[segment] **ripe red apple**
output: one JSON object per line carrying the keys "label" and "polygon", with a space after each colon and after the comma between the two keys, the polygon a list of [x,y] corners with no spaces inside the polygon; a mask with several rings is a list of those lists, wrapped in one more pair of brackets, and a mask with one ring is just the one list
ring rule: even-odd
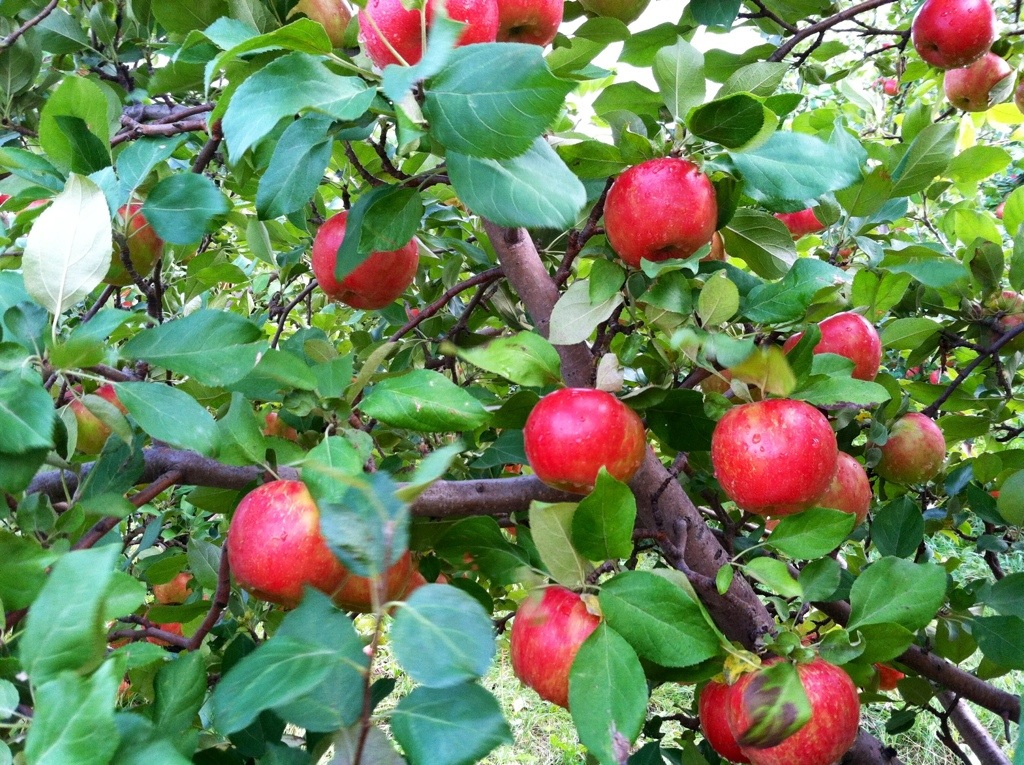
{"label": "ripe red apple", "polygon": [[[851,748],[857,736],[859,723],[859,699],[855,685],[844,670],[817,657],[811,662],[797,665],[796,669],[811,706],[811,718],[803,727],[777,745],[766,748],[740,747],[753,765],[833,765]],[[739,741],[753,723],[752,716],[764,701],[763,695],[772,692],[759,689],[759,679],[763,673],[759,670],[745,675],[731,687],[727,702],[727,712],[730,729]]]}
{"label": "ripe red apple", "polygon": [[882,82],[882,90],[885,95],[891,97],[898,95],[899,91],[899,83],[897,79],[893,78],[885,78]]}
{"label": "ripe red apple", "polygon": [[717,204],[715,190],[707,176],[693,163],[687,160],[669,157],[649,160],[626,170],[616,179],[607,196],[604,212],[605,229],[610,244],[627,265],[639,268],[641,259],[660,261],[673,258],[686,258],[711,241],[717,225]]}
{"label": "ripe red apple", "polygon": [[[415,64],[422,58],[424,35],[421,25],[421,12],[412,10],[406,10],[400,0],[369,0],[365,8],[359,15],[360,25],[359,40],[365,52],[377,67],[383,68],[391,64]],[[467,45],[473,43],[494,42],[498,31],[499,19],[497,0],[446,0],[445,5],[447,15],[452,19],[467,25],[458,39],[457,45]],[[425,9],[428,29],[436,11],[436,0],[427,0]]]}
{"label": "ripe red apple", "polygon": [[[157,260],[163,255],[164,243],[147,221],[141,212],[142,206],[139,202],[120,207],[114,229],[126,235],[130,262],[137,273],[144,278],[151,272]],[[111,265],[103,282],[111,285],[124,286],[132,283],[132,279],[123,265],[119,247],[115,240],[111,261]],[[127,219],[127,230],[123,227]]]}
{"label": "ripe red apple", "polygon": [[886,664],[876,663],[874,665],[878,674],[879,681],[878,685],[880,691],[891,691],[896,689],[899,681],[905,677],[904,673]]}
{"label": "ripe red apple", "polygon": [[[1003,334],[1012,330],[1024,323],[1024,296],[1012,290],[1003,290],[999,295],[986,301],[985,307],[990,311],[998,316],[993,327],[988,339],[989,343],[997,341]],[[1022,333],[1001,348],[1001,353],[1015,353],[1024,350],[1024,335]]]}
{"label": "ripe red apple", "polygon": [[[997,206],[994,211],[995,216],[1000,220],[1002,220],[1004,216],[1005,206],[1005,201],[1001,201]],[[1017,89],[1020,90],[1020,88]]]}
{"label": "ripe red apple", "polygon": [[585,10],[598,16],[615,18],[627,24],[637,19],[649,4],[650,0],[580,0]]}
{"label": "ripe red apple", "polygon": [[996,39],[996,16],[989,0],[926,0],[912,22],[912,42],[919,55],[928,63],[940,69],[953,69],[967,66],[978,59],[989,50]]}
{"label": "ripe red apple", "polygon": [[314,239],[312,250],[312,268],[320,287],[330,298],[359,309],[379,309],[387,306],[396,300],[413,281],[418,267],[418,250],[416,240],[412,240],[401,248],[393,251],[374,251],[370,256],[339,283],[334,276],[338,250],[344,238],[347,216],[347,212],[343,211],[334,215],[321,226]]}
{"label": "ripe red apple", "polygon": [[875,469],[879,475],[892,482],[906,484],[922,483],[933,479],[942,469],[946,454],[946,445],[944,437],[938,426],[924,414],[911,412],[903,416],[890,427],[888,440],[880,448],[882,456]]}
{"label": "ripe red apple", "polygon": [[525,684],[532,688],[544,699],[568,709],[570,669],[580,646],[599,625],[600,618],[589,611],[581,596],[563,587],[551,585],[540,593],[534,592],[521,603],[512,624],[510,639],[510,658],[515,675]]}
{"label": "ripe red apple", "polygon": [[[301,601],[304,586],[308,585],[327,593],[341,609],[357,611],[372,611],[371,580],[350,573],[332,553],[320,531],[318,507],[302,481],[280,480],[262,485],[245,496],[232,516],[227,543],[227,550],[233,574],[238,584],[257,598],[291,608]],[[386,572],[386,601],[403,598],[409,587],[412,568],[411,556],[407,553]]]}
{"label": "ripe red apple", "polygon": [[1001,57],[993,53],[989,52],[966,68],[953,69],[946,72],[944,79],[944,90],[946,97],[953,106],[968,112],[985,111],[995,103],[991,93],[999,83],[1013,74],[1009,64]]}
{"label": "ripe red apple", "polygon": [[826,227],[817,217],[813,208],[808,208],[797,212],[787,213],[775,213],[774,216],[782,222],[790,232],[794,239],[798,239],[805,235],[823,231]]}
{"label": "ripe red apple", "polygon": [[295,442],[298,440],[298,433],[295,428],[289,426],[282,420],[277,412],[269,412],[265,418],[265,426],[262,431],[263,435],[281,438]]}
{"label": "ripe red apple", "polygon": [[[152,626],[180,637],[184,637],[181,623],[156,623]],[[168,646],[172,643],[157,637],[147,637],[145,641],[160,646]]]}
{"label": "ripe red apple", "polygon": [[550,486],[566,491],[582,494],[591,492],[602,465],[619,481],[629,481],[644,459],[646,448],[644,424],[636,413],[609,393],[595,389],[567,388],[552,392],[539,401],[529,415],[524,430],[525,452],[530,465],[539,479]]}
{"label": "ripe red apple", "polygon": [[1014,102],[1020,112],[1024,113],[1024,80],[1022,80],[1017,86],[1014,92]]}
{"label": "ripe red apple", "polygon": [[289,17],[296,13],[301,13],[310,19],[319,23],[324,27],[331,42],[334,47],[340,47],[344,44],[345,34],[352,17],[352,12],[345,0],[300,0],[289,13]]}
{"label": "ripe red apple", "polygon": [[701,690],[698,700],[698,716],[701,730],[708,743],[720,757],[734,763],[750,763],[749,759],[744,755],[728,725],[727,710],[727,702],[731,689],[727,684],[711,680]]}
{"label": "ripe red apple", "polygon": [[499,26],[496,38],[498,42],[518,42],[546,46],[554,40],[563,17],[564,0],[498,0]]}
{"label": "ripe red apple", "polygon": [[10,195],[6,194],[0,194],[0,206],[2,206],[6,203],[9,198],[10,200]]}
{"label": "ripe red apple", "polygon": [[[111,433],[111,428],[91,411],[86,406],[80,398],[76,396],[70,399],[69,406],[76,419],[78,435],[75,447],[84,454],[99,454]],[[104,399],[119,409],[125,415],[128,411],[119,400],[115,390],[111,384],[103,384],[93,394]],[[82,391],[81,386],[76,386],[76,390],[80,395]]]}
{"label": "ripe red apple", "polygon": [[715,475],[727,496],[743,509],[761,515],[789,515],[813,506],[828,488],[836,472],[838,451],[836,437],[827,419],[816,409],[805,402],[786,399],[771,399],[733,407],[717,423],[712,437],[711,454]]}
{"label": "ripe red apple", "polygon": [[836,473],[824,495],[816,502],[817,506],[835,509],[856,515],[858,525],[866,519],[873,496],[869,480],[866,471],[856,459],[841,450],[838,454]]}
{"label": "ripe red apple", "polygon": [[[853,378],[868,381],[874,380],[879,370],[882,356],[882,346],[879,334],[873,325],[862,315],[851,312],[843,312],[829,317],[818,324],[822,337],[814,349],[814,354],[829,353],[843,356],[854,362]],[[802,331],[787,339],[783,346],[784,352],[789,353],[799,342],[803,335]]]}
{"label": "ripe red apple", "polygon": [[152,586],[153,592],[156,602],[167,605],[180,604],[184,603],[192,593],[192,589],[188,585],[191,579],[191,575],[186,572],[180,572],[169,582]]}

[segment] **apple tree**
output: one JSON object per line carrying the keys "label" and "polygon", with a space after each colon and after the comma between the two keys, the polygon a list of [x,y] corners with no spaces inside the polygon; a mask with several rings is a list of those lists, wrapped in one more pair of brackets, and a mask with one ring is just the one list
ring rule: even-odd
{"label": "apple tree", "polygon": [[[1013,91],[1024,48],[1019,2],[875,0],[536,0],[298,0],[0,0],[0,596],[5,616],[0,662],[0,764],[230,763],[462,765],[517,743],[485,676],[499,650],[540,697],[568,708],[589,760],[604,765],[741,761],[803,765],[906,763],[892,738],[922,717],[937,719],[941,744],[964,762],[1022,763],[1019,692],[1024,661],[1024,289],[1023,90]],[[648,706],[653,687],[695,683],[693,706],[666,720]]]}

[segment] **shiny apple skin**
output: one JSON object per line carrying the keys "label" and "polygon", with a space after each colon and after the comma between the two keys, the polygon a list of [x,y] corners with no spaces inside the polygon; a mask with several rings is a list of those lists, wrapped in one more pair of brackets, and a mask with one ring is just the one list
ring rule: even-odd
{"label": "shiny apple skin", "polygon": [[954,106],[966,112],[984,112],[993,105],[990,96],[993,89],[1004,79],[1012,74],[1009,64],[1001,57],[993,53],[987,53],[968,67],[950,70],[946,72],[943,85],[946,98]]}
{"label": "shiny apple skin", "polygon": [[826,418],[806,402],[784,399],[770,399],[733,407],[718,422],[712,436],[711,454],[715,475],[727,496],[743,509],[759,515],[778,516],[791,515],[814,505],[828,488],[836,472],[838,450],[836,437]]}
{"label": "shiny apple skin", "polygon": [[600,618],[589,612],[581,596],[563,587],[551,585],[540,593],[534,592],[521,603],[512,624],[510,639],[510,656],[514,673],[525,684],[533,689],[544,699],[568,709],[570,670],[579,648],[600,623]]}
{"label": "shiny apple skin", "polygon": [[615,180],[607,196],[604,212],[606,234],[613,249],[626,264],[638,269],[642,259],[658,261],[674,258],[686,258],[711,241],[716,229],[718,211],[715,190],[707,176],[693,163],[687,160],[669,157],[649,160],[626,170]]}
{"label": "shiny apple skin", "polygon": [[183,604],[192,593],[192,589],[188,585],[191,579],[191,575],[186,572],[180,572],[169,582],[152,586],[153,592],[155,600],[161,604],[168,605]]}
{"label": "shiny apple skin", "polygon": [[498,0],[499,26],[496,38],[497,42],[515,42],[547,46],[554,40],[563,18],[564,8],[564,0]]}
{"label": "shiny apple skin", "polygon": [[805,235],[822,232],[826,227],[817,217],[813,208],[808,208],[800,211],[789,213],[775,213],[774,216],[782,222],[790,232],[794,240],[799,239]]}
{"label": "shiny apple skin", "polygon": [[[876,377],[880,367],[882,355],[882,344],[877,329],[864,317],[854,312],[843,312],[827,318],[818,324],[821,334],[821,338],[813,350],[815,354],[829,353],[845,357],[854,362],[853,378],[872,382]],[[789,353],[799,342],[804,333],[798,333],[787,339],[783,347],[784,352]]]}
{"label": "shiny apple skin", "polygon": [[294,8],[291,13],[301,12],[308,18],[321,24],[324,28],[333,47],[337,48],[343,46],[345,39],[345,34],[352,17],[352,12],[344,0],[301,0]]}
{"label": "shiny apple skin", "polygon": [[[329,595],[340,608],[355,611],[372,611],[369,579],[351,574],[332,553],[320,531],[318,507],[302,481],[281,480],[264,484],[246,495],[238,506],[230,524],[227,547],[232,573],[240,586],[257,598],[289,608],[295,607],[302,599],[304,586],[311,586]],[[386,600],[394,600],[405,596],[410,582],[412,567],[410,555],[406,553],[387,573]]]}
{"label": "shiny apple skin", "polygon": [[[383,68],[391,64],[402,64],[387,45],[385,38],[405,62],[410,65],[417,63],[423,54],[420,11],[405,10],[400,0],[369,0],[364,10],[359,13],[360,23],[359,41],[363,49],[376,66]],[[445,6],[449,17],[467,25],[458,39],[456,46],[495,41],[498,30],[499,18],[497,0],[447,0]],[[432,19],[436,11],[434,0],[427,0],[426,9],[427,18]]]}
{"label": "shiny apple skin", "polygon": [[581,5],[589,12],[602,17],[616,18],[626,24],[636,20],[649,5],[650,0],[580,0]]}
{"label": "shiny apple skin", "polygon": [[987,53],[996,39],[996,19],[994,10],[989,0],[926,0],[912,22],[912,42],[919,55],[928,63],[940,69],[952,69],[966,67]]}
{"label": "shiny apple skin", "polygon": [[836,473],[824,495],[816,502],[819,507],[835,509],[855,515],[857,525],[865,521],[874,495],[866,471],[853,456],[841,451],[838,453]]}
{"label": "shiny apple skin", "polygon": [[398,250],[372,252],[370,256],[339,283],[334,276],[337,252],[344,238],[347,218],[347,212],[342,211],[334,215],[321,226],[314,239],[312,250],[312,268],[321,289],[332,299],[358,309],[375,310],[388,306],[404,293],[415,277],[419,260],[417,244],[415,238]]}
{"label": "shiny apple skin", "polygon": [[[149,275],[158,259],[163,255],[164,243],[141,212],[143,206],[137,202],[120,207],[115,225],[122,227],[127,214],[127,242],[130,262],[140,276],[145,277]],[[134,282],[121,261],[120,252],[115,243],[111,258],[111,265],[103,282],[117,286],[125,286]]]}
{"label": "shiny apple skin", "polygon": [[921,413],[908,413],[894,423],[889,432],[888,440],[880,448],[882,456],[875,469],[877,473],[887,480],[903,484],[914,484],[929,481],[941,472],[946,458],[946,444],[942,432],[932,419]]}
{"label": "shiny apple skin", "polygon": [[749,759],[744,755],[728,725],[727,704],[731,689],[728,685],[711,680],[702,689],[698,698],[698,716],[701,730],[708,743],[720,757],[734,763],[750,763]]}
{"label": "shiny apple skin", "polygon": [[[811,706],[811,719],[799,730],[776,746],[765,748],[740,747],[753,765],[833,765],[851,748],[857,736],[859,724],[859,699],[856,687],[844,670],[817,657],[812,662],[797,665],[797,671]],[[730,688],[727,710],[730,729],[738,739],[749,727],[751,721],[748,712],[749,699],[745,699],[745,693],[758,673],[754,672],[745,675]]]}
{"label": "shiny apple skin", "polygon": [[541,481],[555,488],[583,495],[591,491],[602,465],[617,479],[628,483],[644,459],[646,448],[644,424],[636,413],[609,393],[595,389],[567,388],[552,392],[539,401],[529,415],[524,430],[525,452],[530,466]]}

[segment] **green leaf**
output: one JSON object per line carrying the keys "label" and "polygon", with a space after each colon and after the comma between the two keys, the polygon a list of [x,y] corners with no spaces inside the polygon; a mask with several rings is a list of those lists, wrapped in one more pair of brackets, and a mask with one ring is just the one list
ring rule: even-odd
{"label": "green leaf", "polygon": [[496,650],[493,626],[489,617],[479,602],[469,594],[445,584],[428,584],[419,588],[399,608],[390,632],[391,644],[396,657],[403,668],[417,683],[433,688],[448,688],[482,677],[490,667]]}
{"label": "green leaf", "polygon": [[880,335],[884,347],[893,350],[912,350],[920,346],[922,342],[942,329],[941,325],[936,320],[920,317],[897,319],[886,325]]}
{"label": "green leaf", "polygon": [[951,256],[924,246],[911,246],[896,252],[887,252],[879,267],[894,273],[908,273],[924,285],[940,289],[969,276],[967,268],[960,262]]}
{"label": "green leaf", "polygon": [[60,314],[87,296],[102,280],[110,267],[112,247],[112,228],[109,210],[103,193],[90,179],[72,173],[63,190],[35,221],[29,234],[22,263],[26,289],[37,302],[53,314]]}
{"label": "green leaf", "polygon": [[572,543],[571,532],[577,505],[573,503],[548,504],[535,501],[530,503],[529,514],[530,527],[532,539],[538,550],[541,560],[554,580],[560,584],[570,588],[582,586],[586,580],[587,575],[593,570],[593,566],[576,551]]}
{"label": "green leaf", "polygon": [[670,390],[660,402],[644,411],[647,426],[661,441],[671,448],[680,451],[706,451],[710,449],[711,438],[716,422],[708,417],[704,409],[703,395],[699,391],[685,390]]}
{"label": "green leaf", "polygon": [[[783,81],[790,68],[785,62],[777,62],[757,61],[741,67],[731,74],[718,92],[716,97],[720,99],[736,93],[749,93],[755,96],[765,98],[774,94]],[[693,9],[692,1],[689,8]]]}
{"label": "green leaf", "polygon": [[[227,456],[233,456],[234,460],[243,464],[258,464],[265,459],[266,445],[260,422],[253,411],[252,405],[238,392],[232,394],[230,406],[227,413],[218,423],[218,438],[221,448],[221,459],[226,460]],[[230,455],[226,454],[230,450]]]}
{"label": "green leaf", "polygon": [[478,158],[452,151],[447,152],[448,172],[453,186],[460,199],[475,213],[505,227],[541,227],[563,229],[574,224],[586,201],[586,189],[543,138],[538,138],[524,153],[511,159],[499,160]]}
{"label": "green leaf", "polygon": [[740,208],[722,231],[727,252],[733,257],[742,259],[759,276],[765,279],[777,279],[784,276],[797,259],[794,242],[788,229],[775,217],[764,212],[748,208]]}
{"label": "green leaf", "polygon": [[654,56],[653,75],[666,105],[677,122],[682,122],[690,109],[703,103],[706,92],[703,53],[680,37],[674,44],[660,49]]}
{"label": "green leaf", "polygon": [[924,521],[921,511],[909,497],[904,496],[890,502],[874,513],[871,525],[872,540],[881,555],[903,558],[913,558],[923,540],[924,530]]}
{"label": "green leaf", "polygon": [[[873,407],[890,399],[890,395],[884,386],[874,382],[837,376],[835,372],[829,374],[814,374],[808,377],[805,383],[790,393],[792,398],[802,400],[820,407],[853,406],[861,408]],[[816,354],[815,359],[822,358]]]}
{"label": "green leaf", "polygon": [[[257,358],[266,347],[261,330],[254,324],[238,314],[212,309],[200,309],[182,318],[149,328],[132,338],[122,349],[122,354],[128,358],[142,360],[183,375],[189,375],[205,385],[222,386],[239,380],[256,366]],[[212,358],[216,358],[216,364],[210,363]]]}
{"label": "green leaf", "polygon": [[114,716],[119,744],[112,760],[120,765],[150,765],[155,762],[165,765],[189,765],[193,761],[181,753],[175,745],[185,748],[189,745],[178,739],[170,738],[152,722],[140,714],[126,713],[119,713]]}
{"label": "green leaf", "polygon": [[1021,650],[1021,645],[1024,645],[1024,619],[1018,616],[992,616],[990,617],[977,617],[970,622],[972,635],[977,642],[985,658],[1000,666],[1020,670],[1024,669],[1024,654]]}
{"label": "green leaf", "polygon": [[172,446],[196,451],[207,456],[211,456],[216,452],[217,438],[217,426],[209,412],[190,396],[182,391],[164,384],[136,382],[115,384],[120,400],[145,432],[154,438],[165,442]]}
{"label": "green leaf", "polygon": [[706,26],[720,26],[729,27],[735,21],[741,6],[741,0],[690,0],[689,9],[698,24]]}
{"label": "green leaf", "polygon": [[811,718],[812,710],[796,667],[788,662],[780,662],[757,671],[752,679],[744,686],[742,694],[742,705],[750,723],[746,730],[737,732],[737,742],[742,746],[764,748],[775,746],[802,728]]}
{"label": "green leaf", "polygon": [[458,521],[434,543],[436,552],[443,557],[462,564],[464,555],[468,554],[484,576],[498,584],[508,584],[521,581],[524,569],[529,567],[528,557],[523,549],[507,541],[494,518],[470,517]]}
{"label": "green leaf", "polygon": [[510,159],[526,152],[557,117],[566,95],[575,87],[575,83],[555,77],[549,69],[538,46],[519,43],[486,43],[455,49],[443,69],[428,81],[424,94],[423,112],[430,124],[430,134],[451,152],[476,157],[494,159]]}
{"label": "green leaf", "polygon": [[573,345],[585,341],[602,322],[606,321],[623,301],[622,293],[616,292],[602,302],[595,305],[590,302],[589,280],[580,279],[573,282],[557,301],[551,313],[549,341],[555,345]]}
{"label": "green leaf", "polygon": [[[76,135],[80,130],[100,145],[106,156],[105,165],[109,165],[110,117],[108,113],[108,100],[103,90],[93,81],[84,77],[67,76],[47,99],[40,115],[39,130],[39,141],[49,160],[55,162],[64,169],[87,174],[99,168],[91,166],[76,148]],[[61,129],[60,117],[77,118],[79,129],[69,133]]]}
{"label": "green leaf", "polygon": [[802,318],[820,291],[830,288],[840,288],[849,283],[850,278],[844,271],[815,258],[801,258],[794,263],[781,281],[770,284],[759,284],[748,293],[743,308],[743,314],[753,321],[767,324],[796,321]]}
{"label": "green leaf", "polygon": [[524,386],[541,387],[556,384],[561,380],[560,359],[554,347],[538,334],[531,332],[521,332],[510,337],[499,338],[485,345],[472,348],[459,348],[457,352],[460,357],[480,368],[499,375],[512,382]]}
{"label": "green leaf", "polygon": [[0,455],[23,454],[53,448],[53,435],[56,418],[52,400],[43,385],[39,375],[27,367],[0,377]]}
{"label": "green leaf", "polygon": [[1024,618],[1024,572],[1017,572],[1006,576],[1002,579],[993,583],[984,601],[988,606],[1004,616],[1018,616]]}
{"label": "green leaf", "polygon": [[740,297],[738,288],[729,278],[725,270],[715,272],[707,281],[701,291],[698,299],[697,312],[701,319],[704,326],[719,324],[723,323],[736,314],[740,304]]}
{"label": "green leaf", "polygon": [[392,713],[391,722],[392,732],[404,751],[411,765],[472,765],[502,743],[512,743],[513,738],[496,699],[485,689],[474,683],[468,683],[450,688],[417,687],[399,703]]}
{"label": "green leaf", "polygon": [[695,109],[688,120],[688,125],[694,134],[707,140],[715,142],[729,149],[751,148],[769,137],[778,125],[778,118],[757,99],[746,93],[735,93],[724,97],[720,97]]}
{"label": "green leaf", "polygon": [[219,216],[225,215],[230,209],[229,200],[206,175],[191,173],[177,173],[161,180],[149,195],[143,205],[142,212],[154,231],[166,242],[183,245],[196,243],[206,234],[212,231],[214,220]]}
{"label": "green leaf", "polygon": [[159,164],[167,160],[187,139],[187,134],[178,136],[153,138],[146,137],[140,138],[128,144],[116,159],[116,172],[123,188],[132,191],[139,187],[146,179],[150,172]]}
{"label": "green leaf", "polygon": [[635,498],[628,485],[613,478],[603,466],[599,471],[593,491],[580,502],[573,517],[571,534],[573,546],[584,557],[596,561],[627,558],[633,553],[632,534],[636,519],[637,508]]}
{"label": "green leaf", "polygon": [[793,558],[805,560],[822,557],[840,545],[854,528],[856,517],[850,513],[824,508],[811,508],[800,513],[782,518],[769,537],[768,544],[783,553]]}
{"label": "green leaf", "polygon": [[[308,18],[300,18],[289,24],[273,30],[265,34],[252,36],[232,46],[206,64],[205,83],[208,90],[215,75],[233,59],[246,53],[283,49],[321,55],[330,54],[333,48],[323,24]],[[247,28],[246,34],[251,30]]]}
{"label": "green leaf", "polygon": [[908,196],[923,190],[938,176],[944,173],[954,152],[957,130],[957,122],[944,121],[930,125],[924,129],[914,138],[906,152],[892,172],[893,186],[890,192],[890,197]]}
{"label": "green leaf", "polygon": [[866,568],[852,585],[850,596],[852,609],[848,629],[852,630],[858,627],[893,622],[913,631],[928,624],[944,601],[946,589],[946,572],[940,565],[929,563],[916,564],[896,557],[885,557]]}
{"label": "green leaf", "polygon": [[261,219],[273,219],[300,209],[310,200],[322,180],[331,158],[333,141],[328,132],[332,119],[323,115],[312,113],[304,116],[289,125],[277,143],[269,165],[259,182],[256,198],[257,211]]}
{"label": "green leaf", "polygon": [[650,572],[626,571],[602,584],[599,596],[601,611],[608,625],[629,642],[638,655],[664,667],[685,667],[695,665],[719,654],[719,638],[716,630],[708,624],[700,607],[686,592],[669,581]]}
{"label": "green leaf", "polygon": [[102,621],[106,591],[113,578],[115,562],[119,556],[119,544],[67,553],[57,560],[44,587],[28,612],[24,634],[19,642],[21,665],[29,675],[34,685],[39,686],[56,677],[66,670],[77,671],[95,666],[102,658],[105,646],[105,633]]}
{"label": "green leaf", "polygon": [[[371,726],[364,736],[362,725],[357,725],[338,731],[332,742],[334,754],[328,765],[359,765],[363,762],[379,765],[406,765],[406,761],[396,752],[390,739],[379,727]],[[393,66],[398,69],[403,67]]]}
{"label": "green leaf", "polygon": [[569,679],[569,707],[581,742],[602,765],[618,765],[621,761],[620,754],[628,753],[630,746],[639,734],[646,716],[647,704],[647,686],[639,659],[629,643],[605,623],[599,625],[581,646],[573,662]]}
{"label": "green leaf", "polygon": [[310,110],[315,110],[337,120],[355,120],[365,113],[376,94],[376,89],[370,87],[359,78],[339,76],[330,71],[318,57],[295,52],[274,60],[242,83],[232,97],[222,122],[231,161],[236,162],[244,153],[267,135],[281,119]]}
{"label": "green leaf", "polygon": [[437,14],[432,19],[427,31],[427,43],[425,52],[419,62],[412,66],[392,65],[384,68],[382,90],[396,105],[402,104],[410,94],[415,84],[429,79],[442,70],[450,57],[464,28],[462,23],[448,18],[442,14]]}
{"label": "green leaf", "polygon": [[1012,159],[1009,153],[1001,147],[993,146],[976,145],[966,149],[952,159],[948,167],[948,175],[955,181],[959,183],[975,183],[990,177],[1005,170],[1010,164]]}
{"label": "green leaf", "polygon": [[745,573],[764,584],[783,597],[803,597],[803,592],[799,583],[790,573],[786,563],[769,557],[757,557],[744,565]]}
{"label": "green leaf", "polygon": [[184,34],[194,30],[205,28],[222,16],[227,15],[228,11],[228,2],[224,0],[194,0],[185,5],[177,0],[152,0],[151,7],[153,15],[164,29],[168,32],[176,34]]}
{"label": "green leaf", "polygon": [[197,651],[181,654],[160,668],[156,675],[155,684],[156,699],[153,711],[153,722],[165,735],[174,736],[182,734],[190,729],[206,697],[207,691],[206,661],[203,655]]}
{"label": "green leaf", "polygon": [[374,251],[391,251],[402,248],[412,240],[419,226],[423,211],[423,199],[416,189],[395,186],[379,186],[362,195],[353,206],[346,220],[345,236],[338,250],[334,275],[339,282],[356,268]]}
{"label": "green leaf", "polygon": [[7,610],[26,608],[35,599],[47,580],[46,571],[60,555],[56,552],[42,547],[34,538],[18,536],[8,531],[0,529],[0,559],[5,563],[0,569],[0,601]]}
{"label": "green leaf", "polygon": [[841,580],[841,570],[839,564],[831,558],[823,557],[805,565],[799,574],[798,582],[803,590],[805,602],[827,600],[836,592]]}
{"label": "green leaf", "polygon": [[472,430],[484,424],[489,418],[489,414],[477,399],[439,373],[427,370],[414,370],[401,376],[384,380],[374,386],[358,406],[366,416],[375,418],[391,426],[425,432],[439,432]]}

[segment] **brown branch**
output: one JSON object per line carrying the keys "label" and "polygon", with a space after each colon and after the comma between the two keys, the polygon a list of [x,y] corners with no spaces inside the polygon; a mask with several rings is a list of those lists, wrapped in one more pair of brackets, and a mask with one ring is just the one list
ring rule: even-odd
{"label": "brown branch", "polygon": [[897,1],[897,0],[868,0],[799,30],[773,53],[767,60],[773,62],[781,61],[798,45],[806,39],[819,35],[837,24],[851,19],[860,14]]}
{"label": "brown branch", "polygon": [[500,267],[495,267],[480,273],[448,289],[442,296],[426,307],[420,310],[418,314],[411,319],[389,338],[389,342],[396,342],[414,329],[422,322],[435,315],[453,298],[460,293],[477,285],[487,285],[503,276],[505,271]]}
{"label": "brown branch", "polygon": [[572,265],[574,261],[588,241],[598,232],[598,222],[603,215],[604,207],[607,196],[615,178],[609,178],[599,198],[592,209],[584,226],[581,231],[570,230],[565,254],[554,276],[554,281],[557,287],[561,288],[569,277]]}
{"label": "brown branch", "polygon": [[210,137],[197,155],[190,171],[197,174],[204,172],[206,168],[212,160],[216,153],[223,139],[222,125],[219,119],[213,122],[210,127]]}
{"label": "brown branch", "polygon": [[206,616],[198,629],[189,640],[185,647],[189,650],[197,650],[205,637],[216,624],[228,604],[230,595],[230,567],[227,547],[225,544],[221,549],[221,556],[218,574],[218,580],[213,602]]}
{"label": "brown branch", "polygon": [[318,285],[317,279],[313,279],[299,294],[282,309],[278,321],[278,325],[273,338],[270,344],[270,348],[276,348],[279,340],[283,332],[287,318],[291,311],[303,301]]}
{"label": "brown branch", "polygon": [[381,129],[381,135],[379,141],[375,142],[371,140],[370,142],[381,161],[383,169],[390,175],[396,179],[404,181],[409,180],[412,176],[397,168],[391,160],[387,153],[386,145],[389,123],[384,122]]}
{"label": "brown branch", "polygon": [[795,25],[791,24],[766,7],[761,0],[752,0],[753,4],[758,8],[759,12],[756,14],[749,14],[751,18],[757,17],[766,18],[773,22],[785,30],[793,34],[797,33],[800,29]]}
{"label": "brown branch", "polygon": [[42,10],[0,41],[0,53],[14,45],[19,38],[32,28],[39,24],[55,10],[58,4],[58,0],[50,0]]}
{"label": "brown branch", "polygon": [[90,309],[82,316],[80,324],[84,324],[91,320],[103,307],[110,298],[119,288],[115,285],[107,285]]}
{"label": "brown branch", "polygon": [[896,751],[892,748],[884,745],[877,739],[862,729],[860,730],[853,746],[840,761],[841,765],[900,765],[901,761],[898,759]]}
{"label": "brown branch", "polygon": [[975,754],[982,765],[1010,765],[1010,760],[983,726],[974,713],[963,701],[950,691],[943,691],[938,696],[940,702],[947,711],[951,720],[967,745]]}
{"label": "brown branch", "polygon": [[[149,502],[169,487],[179,482],[184,475],[182,471],[172,469],[157,478],[148,486],[134,495],[129,500],[133,506],[137,508],[141,507]],[[72,545],[71,550],[88,549],[94,545],[121,522],[122,518],[115,516],[101,519],[78,540]]]}
{"label": "brown branch", "polygon": [[349,161],[354,167],[358,173],[370,186],[377,187],[386,185],[386,183],[372,174],[360,161],[356,155],[350,142],[346,141],[343,143],[345,154]]}

